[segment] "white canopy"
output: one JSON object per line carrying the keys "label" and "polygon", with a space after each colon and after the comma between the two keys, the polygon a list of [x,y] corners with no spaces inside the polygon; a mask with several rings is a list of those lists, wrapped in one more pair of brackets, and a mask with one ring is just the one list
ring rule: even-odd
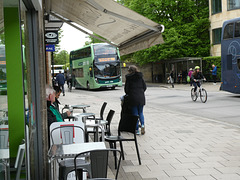
{"label": "white canopy", "polygon": [[161,34],[164,30],[164,26],[156,23],[133,11],[119,4],[112,0],[49,0],[46,9],[48,13],[53,15],[61,19],[69,24],[75,23],[103,37],[108,40],[107,42],[116,46],[120,49],[121,55],[128,54],[140,50],[145,49],[157,44],[163,43],[162,35]]}

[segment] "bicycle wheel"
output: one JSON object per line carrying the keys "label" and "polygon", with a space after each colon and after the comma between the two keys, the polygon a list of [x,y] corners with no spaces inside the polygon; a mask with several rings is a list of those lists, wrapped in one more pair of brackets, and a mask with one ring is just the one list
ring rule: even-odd
{"label": "bicycle wheel", "polygon": [[197,99],[197,93],[194,92],[194,88],[192,88],[191,91],[191,97],[193,101],[196,101]]}
{"label": "bicycle wheel", "polygon": [[200,98],[203,104],[204,103],[207,101],[207,91],[204,89],[203,88],[200,92]]}

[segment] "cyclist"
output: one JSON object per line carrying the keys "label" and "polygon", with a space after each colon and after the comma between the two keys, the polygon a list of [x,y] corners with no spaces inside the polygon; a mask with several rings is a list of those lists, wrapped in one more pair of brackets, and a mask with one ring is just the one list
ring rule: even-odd
{"label": "cyclist", "polygon": [[195,66],[195,69],[191,76],[192,83],[194,87],[194,91],[196,94],[197,86],[200,87],[201,85],[199,81],[199,80],[203,79],[205,82],[206,80],[201,71],[200,72],[200,67],[199,66]]}

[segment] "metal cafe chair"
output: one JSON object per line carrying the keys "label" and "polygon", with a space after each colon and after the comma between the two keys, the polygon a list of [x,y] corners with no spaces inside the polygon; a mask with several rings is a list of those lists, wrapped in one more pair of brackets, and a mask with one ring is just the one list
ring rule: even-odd
{"label": "metal cafe chair", "polygon": [[[14,167],[16,170],[16,180],[19,180],[20,178],[22,167],[24,157],[25,153],[25,143],[20,145],[19,146],[18,151]],[[26,167],[22,168],[25,169],[25,168]]]}
{"label": "metal cafe chair", "polygon": [[83,171],[87,171],[87,170],[81,167],[77,167],[77,158],[86,155],[84,154],[89,154],[89,159],[91,166],[92,175],[92,179],[96,179],[101,180],[99,179],[106,180],[107,180],[108,161],[109,153],[110,152],[118,153],[119,155],[118,163],[117,164],[117,168],[116,172],[115,179],[117,179],[119,171],[121,160],[121,151],[116,149],[102,149],[98,150],[94,150],[82,152],[75,156],[74,160],[75,168],[75,172],[76,180],[81,180]]}
{"label": "metal cafe chair", "polygon": [[104,102],[100,110],[100,117],[88,117],[87,119],[101,120],[103,120],[103,117],[104,113],[107,103],[108,102]]}
{"label": "metal cafe chair", "polygon": [[[110,127],[111,123],[112,120],[115,113],[115,112],[114,110],[110,110],[107,116],[106,120],[107,122],[105,130],[105,135],[109,135],[107,136],[111,135]],[[88,137],[89,135],[90,134],[94,134],[96,133],[96,129],[94,128],[87,128],[87,133],[86,131],[87,135]],[[105,137],[100,137],[103,138]]]}
{"label": "metal cafe chair", "polygon": [[[118,136],[106,136],[105,139],[106,142],[109,142],[110,146],[116,149],[116,142],[119,142],[121,150],[123,160],[125,159],[124,156],[123,146],[122,142],[125,141],[134,141],[135,143],[136,150],[139,163],[140,166],[141,164],[141,162],[140,155],[137,142],[136,131],[136,126],[139,117],[137,116],[126,114],[122,114],[121,117],[118,128]],[[123,132],[131,133],[133,136],[132,138],[124,137],[120,134]],[[115,167],[116,165],[116,156],[114,153],[115,159]]]}
{"label": "metal cafe chair", "polygon": [[[52,123],[50,127],[51,143],[54,144],[66,144],[79,143],[83,143],[85,139],[85,132],[83,127],[82,126],[83,123],[78,121],[74,121],[76,122],[60,122]],[[74,163],[73,158],[67,158],[69,159],[64,159],[60,161],[58,161],[59,167],[59,179],[64,180],[66,180],[68,173],[74,169]],[[85,159],[79,158],[81,159],[77,159],[77,165],[84,168],[88,169],[90,178],[91,176],[91,171],[90,164],[85,161]],[[55,124],[58,123],[57,125]]]}
{"label": "metal cafe chair", "polygon": [[8,148],[8,144],[9,134],[8,125],[0,125],[0,148],[2,149],[6,149]]}

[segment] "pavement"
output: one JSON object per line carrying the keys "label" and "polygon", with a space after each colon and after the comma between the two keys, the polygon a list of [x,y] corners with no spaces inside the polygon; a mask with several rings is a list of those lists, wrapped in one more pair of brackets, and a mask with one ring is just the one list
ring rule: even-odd
{"label": "pavement", "polygon": [[[145,106],[144,111],[146,125],[146,134],[138,136],[138,141],[142,164],[139,166],[134,142],[124,142],[124,151],[126,160],[122,161],[118,179],[125,180],[175,180],[240,180],[240,129],[237,127],[217,122],[207,118],[199,117],[185,113],[176,112],[172,109],[166,110],[162,110],[158,107],[154,108]],[[70,101],[74,103],[78,102],[91,103],[91,107],[87,110],[90,112],[100,108],[101,96],[97,97],[91,93],[82,92],[77,95],[73,91],[71,95],[68,94],[60,99],[63,104]],[[117,111],[111,126],[111,130],[113,134],[117,134],[117,127],[121,109],[118,101],[112,101],[106,106]],[[206,83],[202,85],[209,91],[219,91],[220,83],[215,86],[210,83]],[[188,90],[192,87],[185,84],[175,84],[175,89]],[[151,86],[171,89],[171,85],[146,83]],[[109,170],[109,177],[114,179],[115,170],[112,165]]]}
{"label": "pavement", "polygon": [[[208,91],[211,92],[215,92],[220,91],[221,82],[216,83],[216,85],[212,85],[214,84],[209,82],[205,82],[201,85]],[[146,83],[148,87],[159,87],[172,89],[172,88],[171,84],[159,83]],[[174,89],[185,90],[189,91],[193,86],[190,86],[190,84],[176,84],[178,83],[174,84]]]}

